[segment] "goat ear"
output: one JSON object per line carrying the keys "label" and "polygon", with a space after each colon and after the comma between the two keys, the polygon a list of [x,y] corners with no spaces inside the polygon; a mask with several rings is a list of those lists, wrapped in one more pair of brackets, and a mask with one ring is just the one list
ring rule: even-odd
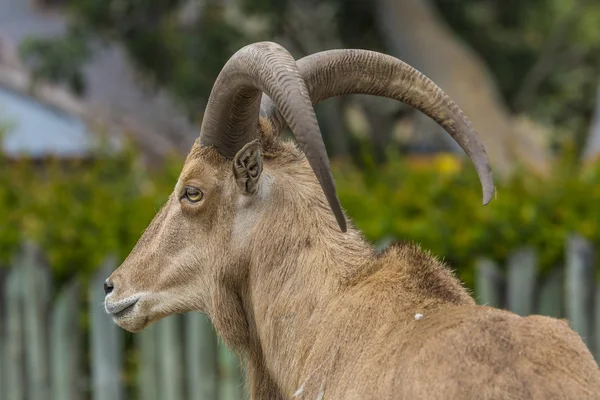
{"label": "goat ear", "polygon": [[233,171],[236,182],[241,191],[246,195],[250,195],[256,192],[258,185],[259,179],[263,169],[262,154],[262,148],[260,143],[258,140],[254,140],[243,147],[235,156],[233,162]]}

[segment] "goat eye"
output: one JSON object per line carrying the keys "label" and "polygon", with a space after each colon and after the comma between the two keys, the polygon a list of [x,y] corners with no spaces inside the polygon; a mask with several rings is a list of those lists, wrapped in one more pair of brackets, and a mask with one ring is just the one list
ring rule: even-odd
{"label": "goat eye", "polygon": [[190,202],[195,203],[203,199],[203,192],[200,190],[196,188],[190,186],[186,186],[185,189],[185,196]]}

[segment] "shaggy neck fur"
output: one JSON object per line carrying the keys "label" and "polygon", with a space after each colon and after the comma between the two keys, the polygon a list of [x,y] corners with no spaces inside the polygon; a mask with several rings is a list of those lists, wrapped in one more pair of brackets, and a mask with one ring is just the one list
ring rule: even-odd
{"label": "shaggy neck fur", "polygon": [[[252,398],[268,399],[289,398],[296,392],[311,384],[321,385],[310,381],[312,371],[334,367],[336,353],[345,351],[333,339],[327,352],[315,351],[315,335],[323,335],[321,330],[338,329],[349,321],[332,321],[328,314],[334,308],[344,304],[344,297],[367,279],[381,279],[385,287],[394,291],[395,309],[408,310],[388,320],[392,323],[402,318],[412,320],[415,312],[428,310],[442,302],[471,304],[472,300],[463,288],[443,266],[417,249],[394,250],[383,256],[377,256],[372,248],[352,226],[345,234],[341,233],[308,166],[280,173],[270,172],[267,163],[265,169],[277,182],[271,195],[276,201],[269,214],[254,228],[263,235],[250,245],[247,273],[247,285],[241,292],[243,307],[250,334],[243,352],[246,356]],[[292,187],[307,187],[306,193],[319,194],[313,198],[291,199],[288,194],[299,195]],[[436,298],[436,291],[426,293],[432,285],[442,291],[441,298]],[[403,259],[422,270],[412,277],[413,272]],[[423,276],[428,282],[419,282],[419,274]],[[301,223],[295,219],[304,216],[305,220]]]}
{"label": "shaggy neck fur", "polygon": [[[371,247],[362,240],[355,230],[351,230],[344,236],[347,241],[343,247],[336,243],[323,243],[321,238],[308,232],[294,232],[297,237],[295,244],[293,237],[285,237],[273,242],[273,253],[282,253],[280,249],[286,248],[287,257],[270,261],[257,254],[253,256],[250,265],[249,283],[245,300],[246,315],[251,331],[251,347],[248,353],[249,368],[264,379],[266,375],[285,393],[289,393],[291,389],[297,385],[297,378],[290,370],[302,370],[307,359],[310,347],[305,346],[311,339],[305,336],[320,324],[321,310],[345,289],[353,278],[363,273],[367,263],[367,259],[372,253]],[[258,395],[252,398],[278,398]]]}

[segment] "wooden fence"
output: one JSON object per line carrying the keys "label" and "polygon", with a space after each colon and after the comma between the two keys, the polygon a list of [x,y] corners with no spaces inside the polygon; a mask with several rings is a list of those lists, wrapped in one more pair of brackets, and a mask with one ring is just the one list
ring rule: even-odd
{"label": "wooden fence", "polygon": [[169,317],[136,334],[130,334],[117,327],[103,309],[103,282],[117,266],[114,257],[108,258],[90,281],[87,291],[74,281],[53,292],[50,270],[44,263],[33,245],[27,243],[0,284],[0,391],[0,400],[73,400],[77,399],[110,400],[138,399],[149,400],[239,400],[245,397],[242,377],[238,359],[217,338],[211,325],[201,313],[192,313]]}
{"label": "wooden fence", "polygon": [[600,287],[596,285],[597,273],[595,266],[594,250],[591,244],[579,235],[573,235],[566,240],[564,265],[558,266],[543,275],[539,273],[536,251],[531,248],[522,248],[512,253],[504,269],[499,268],[493,261],[486,259],[479,260],[476,271],[476,295],[479,303],[508,309],[520,315],[539,314],[568,319],[571,325],[581,336],[595,356],[597,361],[600,361]]}
{"label": "wooden fence", "polygon": [[[74,281],[54,291],[51,274],[33,245],[27,243],[0,283],[0,400],[70,400],[74,399],[113,400],[132,399],[155,400],[237,400],[245,398],[243,382],[237,357],[218,341],[210,324],[201,313],[193,313],[169,317],[136,334],[128,334],[113,323],[103,310],[103,281],[116,266],[116,259],[109,257],[91,280],[87,290]],[[519,249],[512,254],[504,269],[487,259],[481,259],[476,268],[476,297],[480,303],[511,309],[522,316],[535,313],[569,319],[599,360],[600,352],[600,289],[595,286],[596,276],[592,246],[581,237],[574,235],[566,240],[564,265],[544,274],[539,273],[536,251],[530,248]]]}

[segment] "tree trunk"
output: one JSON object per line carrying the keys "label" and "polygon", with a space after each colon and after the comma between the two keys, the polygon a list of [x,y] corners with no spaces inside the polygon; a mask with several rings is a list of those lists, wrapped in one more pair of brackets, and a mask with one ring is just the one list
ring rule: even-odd
{"label": "tree trunk", "polygon": [[376,15],[380,23],[380,29],[392,54],[422,71],[452,97],[470,119],[482,138],[496,172],[503,174],[510,172],[517,162],[521,162],[541,172],[545,172],[548,165],[548,155],[546,150],[537,145],[526,135],[517,135],[513,127],[513,123],[509,110],[500,96],[495,83],[486,67],[476,54],[459,41],[428,0],[376,0]]}

